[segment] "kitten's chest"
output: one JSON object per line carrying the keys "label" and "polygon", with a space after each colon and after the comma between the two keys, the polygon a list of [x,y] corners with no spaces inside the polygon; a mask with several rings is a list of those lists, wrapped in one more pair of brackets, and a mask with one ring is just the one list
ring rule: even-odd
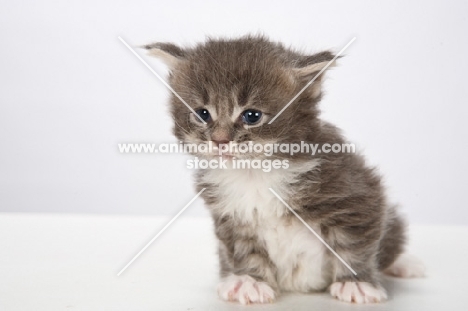
{"label": "kitten's chest", "polygon": [[202,176],[202,181],[213,186],[211,190],[212,195],[216,198],[214,204],[210,204],[209,208],[215,210],[217,214],[233,217],[243,223],[256,223],[259,219],[278,218],[285,214],[287,209],[273,194],[270,190],[270,188],[281,195],[286,195],[287,177],[276,172],[266,173],[260,170],[222,170],[220,171],[211,171]]}
{"label": "kitten's chest", "polygon": [[[276,275],[278,284],[282,290],[305,292],[317,290],[322,290],[329,285],[329,276],[328,269],[325,259],[325,255],[326,249],[316,237],[300,222],[296,218],[284,219],[270,219],[259,226],[258,233],[259,239],[263,241],[266,249],[270,258],[275,264],[277,271]],[[308,224],[319,234],[320,234],[319,226],[312,224]]]}
{"label": "kitten's chest", "polygon": [[294,187],[301,184],[301,175],[305,172],[313,170],[319,166],[319,160],[313,160],[299,164],[290,164],[289,169],[276,169],[266,172],[260,169],[231,169],[207,170],[200,175],[200,181],[208,185],[213,185],[211,192],[215,203],[208,207],[216,209],[218,214],[231,216],[236,218],[243,222],[248,223],[255,222],[256,219],[265,219],[271,217],[280,217],[288,212],[286,207],[276,198],[270,190],[270,188],[280,195],[286,201],[294,195]]}
{"label": "kitten's chest", "polygon": [[[317,238],[300,222],[291,216],[287,208],[269,189],[270,188],[277,192],[287,203],[292,195],[291,183],[294,179],[286,174],[265,173],[257,171],[233,171],[229,172],[214,172],[210,175],[205,176],[205,182],[210,182],[217,185],[215,195],[218,201],[209,208],[215,209],[217,214],[232,217],[244,225],[248,224],[255,233],[257,239],[265,248],[271,260],[276,265],[278,285],[284,290],[299,291],[320,290],[328,285],[326,273],[323,273],[325,248]],[[311,225],[315,231],[319,230],[318,226]]]}

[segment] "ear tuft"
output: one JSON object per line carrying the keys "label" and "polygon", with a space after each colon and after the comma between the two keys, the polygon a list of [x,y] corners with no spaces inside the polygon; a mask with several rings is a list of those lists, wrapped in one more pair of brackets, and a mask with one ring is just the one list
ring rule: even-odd
{"label": "ear tuft", "polygon": [[306,78],[310,77],[310,76],[318,74],[323,68],[330,68],[336,65],[336,60],[331,63],[329,62],[334,59],[335,55],[329,51],[325,51],[313,55],[307,56],[303,56],[296,61],[294,71],[300,76]]}
{"label": "ear tuft", "polygon": [[324,62],[328,62],[332,60],[335,56],[334,54],[329,51],[324,51],[316,54],[307,56],[303,56],[297,61],[296,66],[297,67],[304,67],[313,64]]}
{"label": "ear tuft", "polygon": [[154,43],[152,44],[145,45],[141,47],[149,51],[149,55],[156,57],[163,61],[171,70],[187,57],[187,51],[181,48],[174,44],[170,43]]}

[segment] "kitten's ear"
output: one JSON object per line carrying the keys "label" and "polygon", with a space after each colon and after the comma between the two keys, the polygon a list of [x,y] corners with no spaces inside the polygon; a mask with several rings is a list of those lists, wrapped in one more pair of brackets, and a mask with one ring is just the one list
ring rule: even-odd
{"label": "kitten's ear", "polygon": [[[330,51],[321,52],[313,55],[307,56],[303,56],[298,60],[296,61],[295,66],[293,70],[299,77],[311,80],[324,68],[327,70],[335,65],[335,61],[331,62],[335,57]],[[316,80],[320,81],[320,76]]]}
{"label": "kitten's ear", "polygon": [[154,43],[143,46],[144,49],[148,50],[150,55],[158,58],[164,62],[170,69],[172,69],[185,60],[187,56],[187,51],[181,48],[174,44],[170,43]]}
{"label": "kitten's ear", "polygon": [[307,56],[302,56],[298,59],[295,60],[295,65],[293,70],[296,75],[301,83],[307,85],[314,79],[312,85],[308,88],[308,92],[314,97],[319,97],[321,94],[321,87],[325,71],[323,72],[318,76],[317,76],[323,69],[327,70],[335,65],[334,54],[328,51],[324,51],[313,55]]}

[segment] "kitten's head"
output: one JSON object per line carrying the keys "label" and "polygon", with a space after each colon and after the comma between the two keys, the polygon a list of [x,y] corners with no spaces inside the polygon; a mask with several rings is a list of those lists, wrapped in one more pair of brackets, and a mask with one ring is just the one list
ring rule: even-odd
{"label": "kitten's head", "polygon": [[247,37],[231,40],[210,40],[193,48],[182,48],[170,43],[157,43],[144,46],[152,55],[158,57],[168,65],[170,70],[169,84],[196,113],[192,113],[179,98],[172,94],[171,111],[175,122],[174,133],[179,140],[188,143],[199,143],[212,141],[216,144],[229,142],[240,143],[251,141],[255,143],[288,143],[312,140],[318,128],[318,114],[317,103],[321,96],[321,85],[323,74],[316,78],[279,116],[272,124],[268,123],[334,58],[333,54],[327,51],[312,55],[303,55],[289,49],[278,43],[271,42],[263,37]]}

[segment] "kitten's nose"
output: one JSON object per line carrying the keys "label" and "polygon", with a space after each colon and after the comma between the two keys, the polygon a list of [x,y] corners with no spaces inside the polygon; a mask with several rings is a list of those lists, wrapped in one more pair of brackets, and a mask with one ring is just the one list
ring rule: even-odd
{"label": "kitten's nose", "polygon": [[229,143],[231,140],[232,139],[231,134],[228,130],[224,129],[215,129],[211,134],[211,140],[215,145],[215,146],[219,147],[219,145],[224,144],[229,144]]}
{"label": "kitten's nose", "polygon": [[223,130],[219,131],[218,129],[218,131],[214,131],[211,136],[211,139],[216,146],[218,146],[221,144],[229,144],[229,143],[231,140],[231,138],[228,131]]}

